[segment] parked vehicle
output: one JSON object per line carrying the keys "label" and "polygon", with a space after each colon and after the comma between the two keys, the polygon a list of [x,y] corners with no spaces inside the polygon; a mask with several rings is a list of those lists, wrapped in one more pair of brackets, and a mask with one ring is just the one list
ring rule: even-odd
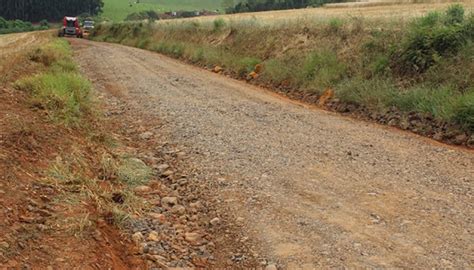
{"label": "parked vehicle", "polygon": [[58,34],[59,37],[70,36],[74,36],[78,38],[83,38],[83,32],[79,24],[79,21],[77,17],[69,17],[65,16],[63,20],[63,25],[59,31]]}
{"label": "parked vehicle", "polygon": [[84,33],[91,33],[89,32],[93,31],[94,27],[94,21],[90,20],[85,20],[83,23],[83,27]]}

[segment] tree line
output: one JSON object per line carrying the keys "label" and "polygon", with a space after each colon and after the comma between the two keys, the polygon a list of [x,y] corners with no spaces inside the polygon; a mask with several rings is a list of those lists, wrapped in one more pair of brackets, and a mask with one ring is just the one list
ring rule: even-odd
{"label": "tree line", "polygon": [[38,25],[34,25],[30,22],[26,22],[21,20],[5,20],[4,18],[0,17],[0,34],[6,34],[11,33],[24,32],[49,29],[49,23],[45,20],[40,21]]}
{"label": "tree line", "polygon": [[344,0],[242,0],[235,4],[234,0],[223,0],[223,4],[226,10],[226,13],[230,13],[253,12],[271,10],[294,9],[305,8],[311,6],[320,6],[324,4],[329,3],[344,2]]}
{"label": "tree line", "polygon": [[25,21],[36,22],[43,20],[53,21],[57,21],[66,16],[76,16],[85,13],[92,15],[98,14],[101,10],[103,6],[103,0],[0,0],[0,16],[8,20],[17,20],[17,19]]}

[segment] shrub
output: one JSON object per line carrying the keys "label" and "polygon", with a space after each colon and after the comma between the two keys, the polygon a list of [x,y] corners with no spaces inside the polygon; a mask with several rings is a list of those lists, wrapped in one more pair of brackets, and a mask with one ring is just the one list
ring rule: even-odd
{"label": "shrub", "polygon": [[429,113],[439,119],[449,120],[453,114],[453,109],[457,102],[457,98],[452,88],[448,86],[434,87],[420,85],[409,89],[408,89],[403,92],[398,92],[393,98],[390,104],[395,106],[404,111],[415,111]]}
{"label": "shrub", "polygon": [[143,39],[139,39],[136,47],[143,49],[144,49],[150,44],[150,40],[147,38],[141,38]]}
{"label": "shrub", "polygon": [[394,67],[401,75],[405,75],[423,73],[436,63],[443,57],[455,54],[465,45],[472,40],[473,35],[472,32],[471,20],[464,21],[464,11],[462,6],[458,5],[451,6],[443,17],[436,13],[430,13],[418,20],[412,25],[407,38],[403,44],[400,52],[393,55],[392,57],[395,63]]}
{"label": "shrub", "polygon": [[453,110],[453,120],[459,124],[467,130],[474,133],[474,88],[469,93],[457,98],[457,102]]}
{"label": "shrub", "polygon": [[272,81],[272,82],[277,84],[281,83],[286,80],[290,80],[294,79],[296,74],[296,69],[290,64],[292,63],[286,63],[286,62],[279,59],[268,59],[264,64],[264,69],[263,76],[268,80]]}
{"label": "shrub", "polygon": [[62,60],[69,60],[72,56],[72,55],[69,49],[69,45],[66,41],[62,40],[57,40],[56,42],[50,43],[35,50],[29,55],[30,60],[44,64],[46,66],[51,66],[55,62]]}
{"label": "shrub", "polygon": [[343,20],[336,18],[334,18],[329,21],[328,26],[329,33],[335,34],[339,33],[344,24]]}
{"label": "shrub", "polygon": [[6,20],[2,17],[0,17],[0,29],[4,29],[8,28],[8,21]]}
{"label": "shrub", "polygon": [[372,74],[378,75],[381,74],[385,74],[389,68],[390,63],[390,59],[387,56],[383,55],[379,55],[379,56],[375,58],[374,62],[371,63],[371,70]]}
{"label": "shrub", "polygon": [[152,10],[149,10],[145,11],[135,12],[128,15],[125,19],[125,21],[136,21],[145,20],[154,21],[159,20],[159,15],[156,11]]}
{"label": "shrub", "polygon": [[335,90],[336,95],[343,101],[351,103],[361,104],[371,108],[380,110],[389,106],[397,90],[391,81],[378,78],[376,78],[369,80],[365,80],[362,78],[355,78],[351,79],[347,79],[338,84]]}
{"label": "shrub", "polygon": [[153,50],[166,55],[172,56],[177,58],[181,58],[184,54],[185,48],[184,44],[179,43],[169,42],[161,41],[163,42],[158,43],[158,45],[153,46],[152,49]]}
{"label": "shrub", "polygon": [[446,12],[445,23],[450,25],[455,24],[459,24],[463,22],[464,18],[464,9],[462,5],[458,4],[454,4],[449,7]]}
{"label": "shrub", "polygon": [[200,48],[196,49],[192,55],[191,60],[192,61],[195,63],[197,63],[203,60],[204,60],[204,48]]}
{"label": "shrub", "polygon": [[224,19],[222,18],[217,18],[219,19],[215,19],[213,22],[214,31],[219,31],[225,27],[226,25],[226,23]]}
{"label": "shrub", "polygon": [[253,71],[256,65],[260,63],[262,61],[258,59],[251,57],[237,57],[238,60],[237,60],[235,64],[235,68],[237,72],[240,76],[243,76]]}
{"label": "shrub", "polygon": [[342,79],[345,73],[346,69],[345,65],[338,60],[337,56],[334,52],[325,50],[318,52],[314,52],[309,55],[304,62],[300,72],[299,79],[302,84],[309,82],[317,87],[327,87],[332,86],[341,79]]}
{"label": "shrub", "polygon": [[44,27],[49,28],[49,24],[47,20],[42,20],[39,22],[40,26]]}

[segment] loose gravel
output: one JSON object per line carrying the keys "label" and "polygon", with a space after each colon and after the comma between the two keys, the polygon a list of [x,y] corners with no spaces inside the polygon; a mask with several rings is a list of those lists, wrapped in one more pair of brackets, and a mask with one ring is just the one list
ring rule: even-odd
{"label": "loose gravel", "polygon": [[215,205],[221,212],[223,218],[234,224],[234,230],[240,230],[239,237],[233,240],[236,246],[245,243],[247,254],[231,253],[224,255],[234,262],[255,258],[268,267],[304,268],[349,266],[358,267],[469,268],[474,264],[473,205],[474,156],[472,151],[448,146],[402,131],[340,116],[285,99],[261,89],[193,67],[154,53],[118,45],[73,40],[78,60],[95,85],[108,86],[127,104],[128,108],[161,119],[160,133],[188,154],[188,162],[199,168],[199,177],[215,188]]}

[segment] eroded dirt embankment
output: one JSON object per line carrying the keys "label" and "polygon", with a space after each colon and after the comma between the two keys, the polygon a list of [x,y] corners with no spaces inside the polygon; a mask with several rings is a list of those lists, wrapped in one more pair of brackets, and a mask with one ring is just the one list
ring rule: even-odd
{"label": "eroded dirt embankment", "polygon": [[[148,118],[139,111],[128,112],[129,105],[123,102],[120,89],[113,86],[113,82],[106,82],[87,96],[89,85],[80,75],[70,57],[67,42],[54,38],[48,33],[29,33],[0,37],[1,58],[9,61],[0,63],[5,75],[0,83],[0,269],[148,269],[174,267],[195,267],[256,266],[255,259],[231,261],[231,253],[248,254],[246,245],[233,245],[231,240],[238,236],[225,220],[225,214],[216,214],[212,185],[196,176],[196,168],[188,166],[186,152],[168,142],[159,129],[161,123],[158,117]],[[80,113],[72,117],[64,100],[71,102]],[[63,96],[60,87],[69,84],[68,92]],[[65,118],[68,122],[77,121],[78,125],[66,125]],[[85,108],[92,109],[93,113],[86,113]],[[67,99],[72,96],[81,98]],[[58,64],[58,56],[62,62]]]}
{"label": "eroded dirt embankment", "polygon": [[138,123],[156,118],[162,119],[160,129],[170,143],[178,145],[195,167],[200,179],[219,189],[214,194],[219,204],[218,211],[244,233],[231,239],[235,244],[249,247],[244,253],[234,252],[228,263],[242,262],[252,258],[290,268],[351,267],[469,268],[474,261],[472,246],[473,236],[471,232],[473,211],[472,193],[474,158],[472,151],[448,146],[402,131],[344,117],[289,101],[247,84],[189,66],[151,52],[118,45],[75,40],[73,44],[78,51],[78,60],[86,73],[96,85],[112,84],[121,91],[117,99],[125,105],[128,111],[141,112],[134,121]]}
{"label": "eroded dirt embankment", "polygon": [[[43,32],[6,35],[0,37],[0,67],[2,74],[0,86],[0,269],[48,269],[52,267],[60,269],[77,267],[92,268],[137,269],[146,265],[138,258],[133,256],[132,245],[101,217],[91,200],[77,200],[77,190],[47,180],[48,176],[57,161],[67,153],[71,152],[84,154],[86,159],[97,160],[97,152],[87,149],[92,145],[81,130],[75,132],[48,120],[48,113],[44,108],[34,107],[29,93],[13,88],[13,82],[44,69],[41,64],[30,61],[28,56],[35,49],[51,41],[51,34]],[[82,164],[84,170],[89,170],[90,163],[86,162]]]}

